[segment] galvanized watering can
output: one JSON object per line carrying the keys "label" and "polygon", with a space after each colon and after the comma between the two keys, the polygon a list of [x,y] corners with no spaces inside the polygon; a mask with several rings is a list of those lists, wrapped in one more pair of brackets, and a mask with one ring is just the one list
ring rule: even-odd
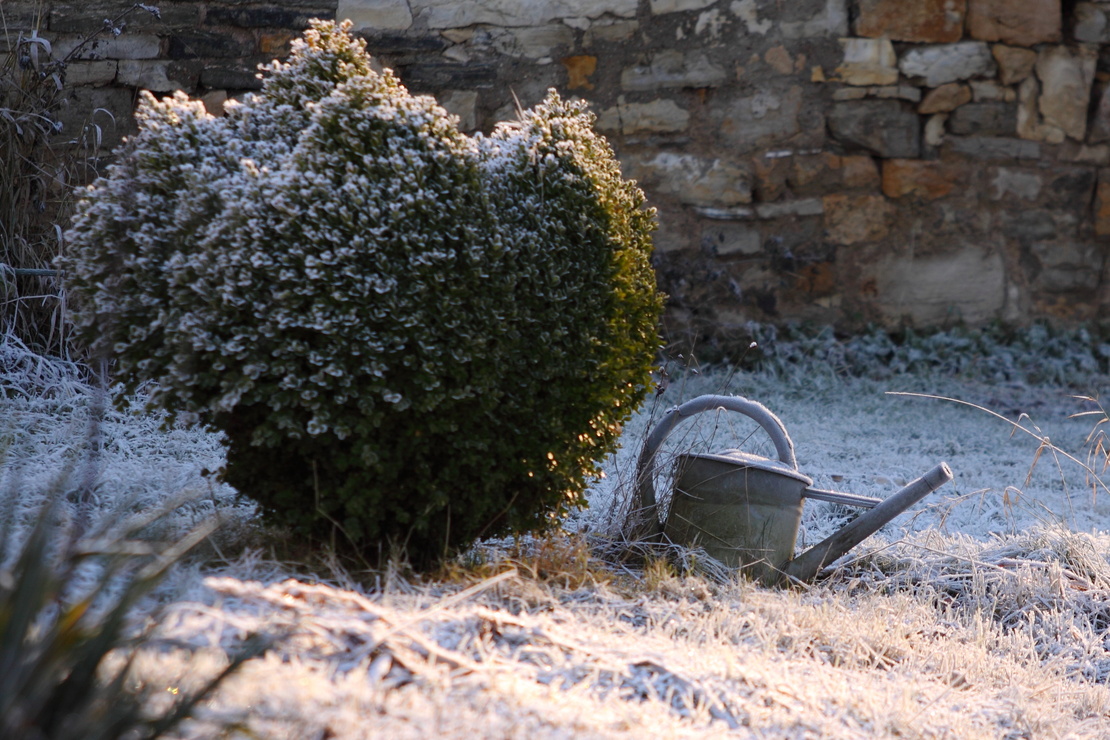
{"label": "galvanized watering can", "polygon": [[[837,559],[914,503],[953,478],[950,468],[943,462],[886,500],[812,488],[812,479],[798,472],[793,443],[781,421],[763,405],[741,397],[703,395],[671,410],[647,438],[638,465],[638,485],[648,536],[663,535],[673,543],[700,547],[731,568],[742,568],[766,584],[788,580],[811,581],[825,565]],[[711,454],[683,454],[676,456],[674,489],[666,521],[660,521],[654,487],[654,462],[661,444],[679,423],[703,411],[720,409],[742,413],[757,422],[774,443],[778,461],[733,449]],[[794,558],[796,539],[805,498],[828,501],[869,509],[836,533]]]}

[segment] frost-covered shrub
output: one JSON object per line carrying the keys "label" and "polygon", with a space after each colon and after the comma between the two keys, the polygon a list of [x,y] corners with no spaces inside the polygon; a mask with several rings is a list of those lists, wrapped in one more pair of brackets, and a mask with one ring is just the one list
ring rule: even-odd
{"label": "frost-covered shrub", "polygon": [[230,441],[225,479],[260,502],[273,519],[316,537],[342,530],[339,539],[367,550],[386,540],[406,541],[414,558],[427,559],[484,534],[542,527],[581,502],[580,493],[649,382],[660,302],[649,263],[651,218],[639,189],[623,180],[607,143],[593,132],[585,109],[555,96],[488,137],[468,138],[431,98],[411,96],[390,73],[374,74],[363,47],[343,26],[316,22],[286,64],[274,63],[260,95],[230,108],[227,118],[215,119],[181,96],[162,102],[143,99],[139,133],[111,174],[88,190],[69,235],[71,252],[64,265],[85,341],[114,357],[119,378],[132,388],[152,380],[151,401],[175,414],[192,414],[225,431]]}

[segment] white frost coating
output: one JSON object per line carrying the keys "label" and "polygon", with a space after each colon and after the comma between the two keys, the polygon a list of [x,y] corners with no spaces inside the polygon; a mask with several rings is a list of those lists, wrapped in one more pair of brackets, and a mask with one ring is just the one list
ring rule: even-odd
{"label": "white frost coating", "polygon": [[[933,737],[1002,737],[1031,722],[1066,737],[1097,739],[1110,734],[1110,655],[1104,629],[1110,538],[1106,532],[1108,496],[1092,496],[1078,468],[1065,461],[1066,490],[1048,452],[1025,482],[1038,443],[981,411],[941,401],[885,396],[885,390],[927,388],[988,405],[1012,418],[1024,409],[1055,443],[1082,456],[1083,439],[1094,418],[1067,419],[1079,406],[1065,389],[896,375],[885,381],[842,379],[827,363],[799,362],[788,376],[712,373],[674,382],[625,426],[624,445],[591,495],[591,509],[576,522],[601,530],[616,485],[628,481],[645,428],[676,403],[704,393],[736,392],[764,403],[782,418],[797,446],[800,469],[822,487],[880,496],[944,458],[958,477],[856,549],[843,575],[803,591],[764,589],[664,574],[649,582],[635,566],[621,566],[627,582],[595,580],[600,563],[582,581],[538,580],[527,571],[576,541],[562,535],[509,553],[509,544],[490,543],[483,556],[494,576],[461,593],[470,582],[406,581],[393,572],[359,578],[263,560],[260,551],[243,551],[235,538],[255,528],[252,509],[225,486],[209,487],[199,470],[221,462],[220,438],[199,428],[158,429],[158,417],[110,410],[102,434],[93,517],[97,520],[158,505],[186,486],[199,494],[157,533],[171,542],[212,512],[223,516],[218,544],[224,560],[178,568],[158,596],[136,607],[135,620],[155,619],[162,642],[138,654],[133,667],[144,681],[172,687],[220,671],[248,632],[288,636],[254,659],[205,702],[201,720],[188,726],[182,740],[219,736],[211,722],[231,718],[245,736],[350,740],[429,737],[466,740],[475,735],[517,737],[533,727],[538,737],[672,738],[809,736],[845,740],[874,736],[874,727],[904,728]],[[0,344],[0,420],[16,441],[0,463],[3,492],[19,492],[15,513],[23,523],[80,446],[95,394],[66,364],[36,357],[7,341]],[[849,510],[830,503],[808,502],[799,541],[813,543],[844,524]],[[698,444],[692,435],[674,440],[681,448]],[[715,450],[734,442],[701,438]]]}
{"label": "white frost coating", "polygon": [[636,17],[638,0],[473,0],[461,3],[456,0],[411,0],[411,6],[415,17],[426,22],[431,29],[460,28],[480,24],[504,26],[532,26],[565,19],[598,18],[606,14],[626,18]]}

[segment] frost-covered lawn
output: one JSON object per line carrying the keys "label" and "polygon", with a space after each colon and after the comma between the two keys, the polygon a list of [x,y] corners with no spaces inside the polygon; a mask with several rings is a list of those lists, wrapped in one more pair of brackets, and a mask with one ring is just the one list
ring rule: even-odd
{"label": "frost-covered lawn", "polygon": [[[232,737],[309,739],[467,737],[810,737],[1097,738],[1110,736],[1110,537],[1106,532],[1110,494],[1087,484],[1083,469],[997,418],[969,406],[925,398],[887,395],[887,390],[937,394],[985,406],[1051,438],[1053,445],[1086,461],[1086,436],[1099,416],[1067,417],[1092,408],[1062,389],[897,376],[881,381],[840,379],[820,368],[804,368],[790,377],[716,373],[675,382],[626,426],[626,444],[592,492],[591,508],[568,524],[569,533],[534,540],[491,542],[433,580],[408,577],[397,568],[378,573],[274,561],[283,535],[261,529],[250,503],[201,474],[221,464],[220,440],[198,428],[163,431],[149,414],[101,409],[103,399],[63,364],[37,359],[9,342],[0,346],[0,439],[5,447],[0,492],[18,494],[10,515],[23,522],[52,487],[86,490],[93,519],[151,508],[180,495],[187,500],[158,533],[173,540],[213,513],[224,520],[219,533],[136,614],[137,625],[152,617],[160,640],[135,663],[141,677],[172,692],[226,665],[227,655],[253,631],[283,636],[275,648],[248,663],[204,708],[186,735],[212,738],[214,722],[239,723]],[[671,562],[619,563],[612,536],[641,437],[665,408],[706,391],[734,393],[763,402],[781,417],[795,442],[800,467],[819,486],[884,497],[943,459],[957,478],[873,536],[814,587],[770,591],[739,580],[715,581],[712,567],[685,574]],[[744,446],[767,454],[739,420],[705,414],[667,448]],[[808,502],[799,544],[816,542],[845,522],[852,510],[832,504]]]}

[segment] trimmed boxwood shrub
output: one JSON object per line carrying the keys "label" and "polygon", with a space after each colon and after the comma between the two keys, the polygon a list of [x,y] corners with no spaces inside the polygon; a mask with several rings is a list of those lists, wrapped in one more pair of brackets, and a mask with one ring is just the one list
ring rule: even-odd
{"label": "trimmed boxwood shrub", "polygon": [[434,99],[410,95],[391,73],[374,73],[363,45],[344,26],[315,21],[286,64],[271,65],[262,92],[214,119],[182,95],[160,102],[147,95],[140,105],[140,130],[111,172],[86,192],[70,231],[65,269],[81,335],[93,350],[111,355],[119,379],[131,390],[149,382],[152,405],[212,424],[226,433],[229,445],[225,479],[261,504],[270,519],[312,537],[330,537],[369,554],[388,541],[406,544],[414,562],[428,561],[484,535],[543,528],[579,505],[587,479],[615,445],[620,425],[644,394],[658,342],[656,326],[661,306],[649,260],[653,216],[637,186],[621,178],[617,163],[583,106],[549,94],[545,102],[487,136],[466,137]]}

